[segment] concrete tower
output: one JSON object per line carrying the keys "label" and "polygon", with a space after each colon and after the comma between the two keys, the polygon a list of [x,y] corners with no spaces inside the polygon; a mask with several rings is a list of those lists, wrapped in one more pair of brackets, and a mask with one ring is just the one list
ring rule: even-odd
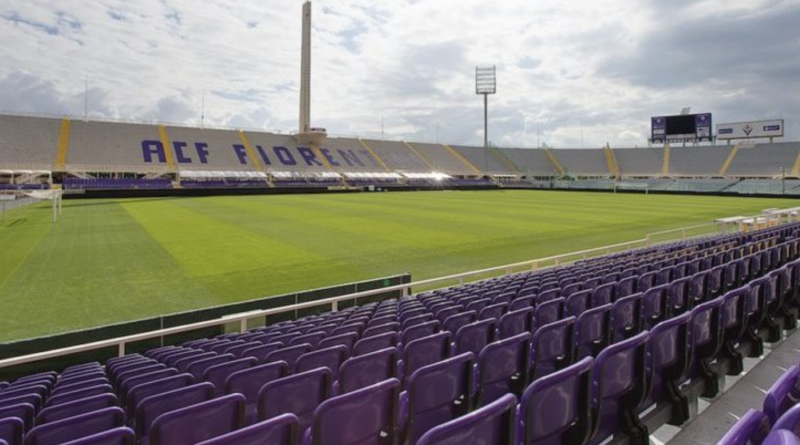
{"label": "concrete tower", "polygon": [[312,5],[310,1],[306,1],[303,5],[302,10],[302,37],[301,60],[300,100],[299,115],[299,133],[304,133],[309,131],[310,125],[310,101],[311,61],[311,19]]}

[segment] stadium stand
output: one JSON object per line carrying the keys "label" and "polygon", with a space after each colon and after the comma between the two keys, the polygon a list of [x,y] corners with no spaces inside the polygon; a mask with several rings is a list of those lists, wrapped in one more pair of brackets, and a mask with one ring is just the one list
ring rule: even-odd
{"label": "stadium stand", "polygon": [[456,150],[474,166],[484,174],[510,174],[515,172],[507,165],[499,158],[496,150],[491,148],[487,149],[480,147],[452,146]]}
{"label": "stadium stand", "polygon": [[773,144],[766,144],[756,145],[748,148],[740,147],[727,172],[729,176],[749,176],[772,177],[781,177],[782,174],[791,175],[795,163],[800,152],[800,144],[794,143],[777,143]]}
{"label": "stadium stand", "polygon": [[669,172],[672,177],[715,177],[719,176],[719,172],[730,150],[730,147],[720,146],[708,146],[706,147],[672,147],[670,150],[670,161]]}
{"label": "stadium stand", "polygon": [[425,160],[417,154],[405,144],[401,142],[392,141],[364,140],[363,142],[371,147],[386,164],[391,170],[399,172],[429,172],[434,170],[432,166],[428,165]]}
{"label": "stadium stand", "polygon": [[555,175],[555,171],[552,164],[547,158],[543,150],[535,149],[501,149],[509,158],[513,162],[518,166],[523,174],[533,177],[551,177]]}
{"label": "stadium stand", "polygon": [[454,155],[452,150],[448,150],[444,145],[423,143],[409,143],[414,149],[418,150],[423,157],[435,168],[435,171],[445,173],[450,175],[471,176],[476,175],[476,172],[466,163]]}
{"label": "stadium stand", "polygon": [[560,150],[552,150],[552,152],[564,169],[567,176],[609,177],[610,175],[608,165],[603,150],[595,149],[579,149],[569,150],[564,149]]}
{"label": "stadium stand", "polygon": [[160,172],[166,173],[170,170],[164,150],[161,151],[161,158],[165,162],[158,162],[158,155],[154,155],[148,163],[143,155],[143,141],[152,141],[156,143],[161,143],[158,127],[153,125],[86,121],[72,120],[67,157],[66,170],[73,172],[137,172],[141,173]]}
{"label": "stadium stand", "polygon": [[55,163],[61,126],[61,120],[48,118],[34,118],[18,116],[1,116],[0,121],[0,135],[2,147],[1,165],[0,169],[14,170],[19,169],[37,169],[52,170]]}
{"label": "stadium stand", "polygon": [[623,177],[659,177],[662,173],[664,154],[664,148],[624,148],[622,149],[613,149],[619,167],[620,173]]}
{"label": "stadium stand", "polygon": [[[100,444],[135,443],[146,444],[249,444],[256,430],[271,438],[267,443],[345,445],[462,443],[479,444],[599,444],[611,438],[644,445],[657,422],[683,423],[690,418],[689,400],[699,394],[710,398],[719,393],[722,376],[742,373],[742,357],[762,355],[764,344],[781,340],[783,330],[795,328],[800,307],[800,224],[795,223],[762,230],[681,241],[578,261],[572,265],[510,275],[278,323],[261,328],[152,349],[143,354],[128,354],[100,363],[88,363],[0,383],[0,439],[11,445]],[[766,436],[768,425],[795,425],[799,369],[793,366],[767,394],[763,413],[742,418],[744,432]]]}

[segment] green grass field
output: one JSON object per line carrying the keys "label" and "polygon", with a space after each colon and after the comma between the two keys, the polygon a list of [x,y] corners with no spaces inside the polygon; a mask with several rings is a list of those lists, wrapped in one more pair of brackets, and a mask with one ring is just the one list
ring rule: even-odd
{"label": "green grass field", "polygon": [[57,225],[49,222],[50,210],[45,204],[9,212],[0,230],[0,306],[4,315],[0,341],[31,337],[330,285],[408,272],[417,280],[642,238],[645,233],[707,222],[719,217],[757,213],[768,207],[790,207],[798,204],[788,200],[743,198],[520,191],[451,192],[104,200],[66,200],[62,219]]}

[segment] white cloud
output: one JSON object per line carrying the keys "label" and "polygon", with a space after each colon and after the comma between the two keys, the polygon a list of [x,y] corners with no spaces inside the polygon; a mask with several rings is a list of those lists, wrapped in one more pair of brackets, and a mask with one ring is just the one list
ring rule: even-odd
{"label": "white cloud", "polygon": [[[474,94],[473,71],[476,64],[497,63],[499,80],[498,95],[490,97],[491,140],[504,146],[534,146],[539,141],[559,146],[599,146],[608,141],[617,146],[645,144],[650,115],[676,112],[685,104],[717,113],[718,120],[787,117],[793,139],[800,137],[800,125],[794,122],[800,105],[781,99],[799,83],[799,65],[781,59],[795,53],[799,40],[783,37],[750,63],[741,63],[730,36],[714,29],[740,26],[742,38],[792,34],[792,18],[800,14],[800,1],[734,0],[661,0],[569,2],[553,0],[490,2],[486,0],[337,0],[317,0],[314,5],[313,122],[339,134],[379,135],[382,115],[387,135],[434,141],[438,126],[439,141],[478,144],[482,141],[482,100]],[[90,114],[112,118],[173,121],[199,125],[201,100],[205,90],[205,123],[290,131],[296,128],[299,62],[300,2],[293,0],[250,1],[240,0],[97,0],[90,2],[54,2],[50,0],[4,0],[0,10],[0,110],[82,115],[85,75],[90,75]],[[712,60],[735,66],[735,72],[710,64],[703,54],[690,50],[699,43],[707,52],[719,48],[724,56]],[[703,40],[695,43],[680,38],[685,35]]]}

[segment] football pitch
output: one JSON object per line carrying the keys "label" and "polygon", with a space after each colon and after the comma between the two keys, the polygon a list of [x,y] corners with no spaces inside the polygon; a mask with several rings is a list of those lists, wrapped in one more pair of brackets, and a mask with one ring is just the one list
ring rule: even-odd
{"label": "football pitch", "polygon": [[62,221],[52,225],[46,203],[9,212],[0,228],[0,301],[3,317],[0,341],[20,339],[297,291],[408,272],[418,280],[638,239],[651,232],[709,222],[718,217],[755,214],[767,208],[796,206],[794,201],[780,199],[525,191],[442,192],[356,194],[93,200],[65,200]]}

